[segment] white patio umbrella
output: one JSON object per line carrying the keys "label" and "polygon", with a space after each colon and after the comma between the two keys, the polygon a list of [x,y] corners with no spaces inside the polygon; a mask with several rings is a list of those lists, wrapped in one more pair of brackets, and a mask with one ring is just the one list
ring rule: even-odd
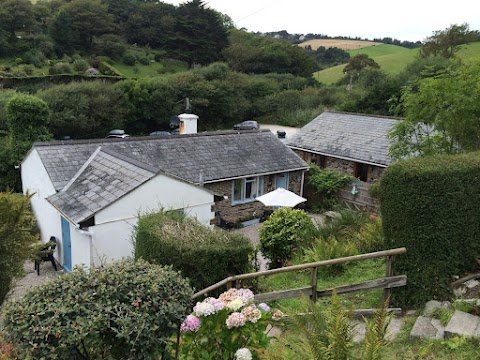
{"label": "white patio umbrella", "polygon": [[293,207],[297,205],[302,202],[308,200],[302,197],[301,197],[294,193],[283,188],[277,188],[277,189],[261,196],[257,197],[256,200],[261,202],[265,205],[268,206],[289,207]]}

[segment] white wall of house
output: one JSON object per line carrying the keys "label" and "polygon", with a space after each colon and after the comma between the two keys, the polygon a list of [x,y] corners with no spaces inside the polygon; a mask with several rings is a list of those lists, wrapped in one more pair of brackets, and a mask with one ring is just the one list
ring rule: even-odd
{"label": "white wall of house", "polygon": [[214,217],[212,210],[214,199],[213,194],[200,187],[160,174],[97,213],[95,217],[95,226],[88,228],[93,234],[93,244],[92,253],[95,267],[112,260],[133,255],[133,247],[132,240],[134,227],[137,223],[138,214],[161,210],[176,210],[183,209],[186,215],[195,218],[204,225],[210,226],[210,222]]}
{"label": "white wall of house", "polygon": [[[97,213],[95,217],[95,226],[90,227],[87,231],[80,230],[75,224],[70,224],[70,230],[72,265],[99,266],[112,260],[133,255],[132,237],[138,214],[160,210],[176,210],[183,209],[186,215],[197,219],[200,223],[210,226],[210,220],[214,218],[212,207],[214,200],[213,194],[204,189],[165,175],[158,175],[152,179]],[[56,236],[60,241],[55,256],[60,264],[64,263],[61,221],[61,214],[45,199],[56,192],[37,151],[34,149],[23,162],[21,168],[23,192],[35,193],[31,201],[33,211],[37,219],[41,233],[42,241],[47,241],[52,236]]]}
{"label": "white wall of house", "polygon": [[[41,235],[41,240],[46,243],[52,235],[61,241],[61,218],[59,212],[45,199],[49,196],[55,194],[55,189],[47,172],[35,148],[30,153],[24,160],[21,165],[21,176],[23,193],[27,193],[34,194],[31,199],[32,210],[37,220]],[[55,256],[61,264],[63,259],[62,246],[58,246]]]}

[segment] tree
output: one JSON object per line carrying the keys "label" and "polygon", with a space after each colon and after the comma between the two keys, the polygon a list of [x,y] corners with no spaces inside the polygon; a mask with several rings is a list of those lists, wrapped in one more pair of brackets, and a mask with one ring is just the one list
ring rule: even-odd
{"label": "tree", "polygon": [[31,254],[31,248],[34,243],[39,241],[39,234],[34,217],[30,210],[30,196],[22,196],[24,195],[8,192],[0,192],[0,226],[0,267],[0,305],[2,304],[7,294],[11,288],[13,280],[22,274],[24,261],[28,259]]}
{"label": "tree", "polygon": [[128,42],[140,45],[147,45],[156,48],[161,48],[174,47],[176,35],[174,31],[177,21],[175,15],[176,8],[170,4],[158,3],[138,3],[129,15],[125,25],[125,34]]}
{"label": "tree", "polygon": [[433,35],[425,41],[420,51],[420,55],[423,57],[434,56],[441,56],[447,58],[451,58],[460,49],[461,45],[480,40],[480,35],[478,31],[471,31],[468,24],[465,23],[460,25],[454,24],[444,30],[434,31]]}
{"label": "tree", "polygon": [[57,54],[61,56],[64,54],[71,54],[74,50],[75,45],[78,41],[76,33],[73,26],[72,17],[69,12],[65,10],[61,10],[53,19],[50,26],[49,31],[51,36],[55,43],[56,49]]}
{"label": "tree", "polygon": [[364,69],[368,67],[373,68],[380,68],[380,66],[371,58],[368,55],[364,54],[358,54],[350,59],[350,60],[343,70],[346,73],[358,73],[362,71]]}
{"label": "tree", "polygon": [[82,138],[103,137],[111,130],[115,128],[121,128],[125,121],[125,109],[121,104],[121,99],[122,93],[111,84],[94,81],[88,82],[73,82],[66,85],[57,85],[41,91],[36,94],[47,103],[52,112],[49,130],[56,136],[63,136],[68,135],[77,138]]}
{"label": "tree", "polygon": [[10,136],[15,144],[20,145],[23,143],[31,143],[38,140],[43,140],[49,137],[47,126],[48,126],[50,116],[50,112],[47,103],[37,97],[29,95],[19,94],[10,99],[10,100],[7,104],[7,120]]}
{"label": "tree", "polygon": [[436,76],[422,79],[418,81],[417,86],[418,90],[411,86],[404,89],[401,97],[401,101],[404,109],[405,119],[398,123],[392,131],[390,135],[393,140],[390,149],[391,155],[396,159],[414,155],[429,155],[443,153],[451,153],[471,151],[480,149],[480,103],[478,99],[480,95],[480,65],[475,65],[463,65],[456,69],[443,71]]}
{"label": "tree", "polygon": [[223,52],[224,57],[232,69],[247,73],[265,74],[268,73],[288,73],[299,76],[310,77],[315,68],[315,63],[314,59],[310,57],[305,49],[293,45],[287,41],[275,39],[268,37],[262,37],[239,30],[232,29],[229,36],[230,44]]}
{"label": "tree", "polygon": [[192,0],[192,1],[181,4],[177,11],[177,22],[176,27],[177,35],[176,48],[178,52],[176,57],[188,62],[191,67],[194,63],[202,64],[207,64],[221,59],[221,52],[228,44],[228,39],[227,28],[223,25],[223,20],[216,11],[206,8],[205,3],[201,0]]}
{"label": "tree", "polygon": [[[81,51],[89,51],[93,44],[93,40],[94,36],[99,36],[114,30],[113,16],[108,13],[108,6],[100,2],[100,0],[75,0],[66,3],[61,9],[67,13],[68,13],[70,26],[76,36],[73,40],[74,42],[74,48]],[[62,35],[62,28],[57,26],[55,29],[55,35],[51,35],[57,38]]]}

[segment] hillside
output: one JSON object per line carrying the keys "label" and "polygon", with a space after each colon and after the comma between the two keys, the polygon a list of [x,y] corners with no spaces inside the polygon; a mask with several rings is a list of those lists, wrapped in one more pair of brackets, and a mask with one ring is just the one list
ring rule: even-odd
{"label": "hillside", "polygon": [[320,47],[330,48],[335,47],[339,48],[343,50],[351,50],[364,48],[382,44],[377,42],[356,40],[340,39],[311,39],[313,40],[308,40],[297,45],[301,47],[306,47],[310,46],[314,51]]}
{"label": "hillside", "polygon": [[[409,49],[393,45],[383,44],[381,45],[371,46],[360,49],[348,51],[352,57],[358,54],[366,54],[375,60],[380,66],[382,70],[389,74],[398,74],[408,63],[413,61],[418,52],[418,49]],[[343,75],[344,64],[336,66],[314,73],[314,78],[320,82],[327,84],[331,84],[340,80]],[[476,42],[462,47],[458,54],[461,59],[468,60],[480,60],[480,42]]]}
{"label": "hillside", "polygon": [[[383,44],[381,45],[371,46],[360,49],[348,51],[352,57],[358,54],[366,54],[375,60],[381,67],[384,71],[390,74],[394,74],[400,72],[409,62],[413,61],[419,49],[409,49],[393,45]],[[343,75],[343,69],[346,65],[344,64],[336,66],[314,73],[315,79],[323,83],[328,84],[334,83],[341,79]]]}

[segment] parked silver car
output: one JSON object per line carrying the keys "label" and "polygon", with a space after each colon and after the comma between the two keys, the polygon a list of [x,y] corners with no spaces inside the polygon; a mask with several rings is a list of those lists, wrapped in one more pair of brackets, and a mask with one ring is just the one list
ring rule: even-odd
{"label": "parked silver car", "polygon": [[259,125],[256,121],[248,120],[250,121],[245,121],[241,123],[237,124],[234,125],[233,129],[236,130],[257,130],[259,129]]}

